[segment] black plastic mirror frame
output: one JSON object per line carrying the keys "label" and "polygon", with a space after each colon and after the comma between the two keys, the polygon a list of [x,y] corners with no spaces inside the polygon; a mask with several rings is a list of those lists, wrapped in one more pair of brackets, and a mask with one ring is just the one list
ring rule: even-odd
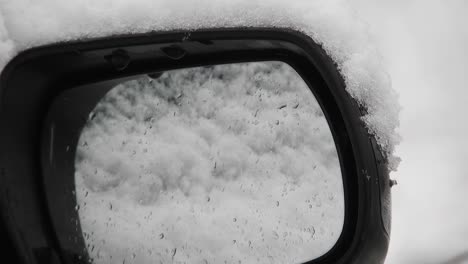
{"label": "black plastic mirror frame", "polygon": [[[345,216],[343,230],[339,240],[329,252],[308,263],[383,263],[388,247],[390,227],[390,190],[386,160],[382,155],[373,137],[368,132],[360,118],[365,111],[345,90],[344,82],[336,66],[322,48],[306,35],[289,29],[255,28],[197,30],[193,32],[156,32],[138,35],[116,36],[102,39],[50,45],[25,51],[8,64],[2,73],[0,81],[0,119],[2,126],[0,133],[0,192],[3,219],[20,255],[28,263],[83,263],[87,258],[79,224],[73,223],[69,219],[78,219],[74,206],[74,174],[69,171],[64,175],[65,168],[73,168],[74,150],[69,155],[57,148],[60,144],[51,140],[57,132],[45,126],[49,107],[56,95],[65,89],[96,82],[150,72],[214,64],[255,61],[276,60],[288,63],[296,70],[311,88],[327,119],[335,141],[342,169],[345,201]],[[49,162],[51,145],[55,156],[60,157],[62,166],[56,167]],[[75,120],[78,128],[81,121],[83,126],[87,120]],[[128,55],[129,61],[125,62],[126,58],[121,51]]]}

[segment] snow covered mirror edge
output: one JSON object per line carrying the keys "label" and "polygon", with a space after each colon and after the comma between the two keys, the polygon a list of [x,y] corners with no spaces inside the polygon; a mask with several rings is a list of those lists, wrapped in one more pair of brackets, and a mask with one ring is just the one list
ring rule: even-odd
{"label": "snow covered mirror edge", "polygon": [[[163,33],[117,37],[76,43],[68,43],[29,50],[17,56],[2,73],[1,87],[2,121],[11,124],[8,129],[2,130],[2,170],[2,188],[14,189],[13,197],[3,201],[3,212],[8,211],[8,216],[4,218],[20,255],[26,261],[37,261],[41,263],[87,263],[89,259],[88,248],[82,234],[75,183],[75,154],[81,130],[89,119],[89,114],[109,89],[98,89],[103,82],[116,85],[126,78],[143,74],[167,72],[171,70],[208,65],[262,61],[278,61],[290,64],[311,89],[323,111],[336,145],[342,177],[344,216],[342,220],[342,230],[330,250],[309,263],[382,263],[387,250],[390,225],[390,211],[388,173],[385,160],[375,143],[375,139],[369,135],[360,118],[365,111],[346,93],[342,79],[333,62],[318,45],[305,35],[289,30],[252,28],[248,29]],[[73,99],[62,103],[67,105],[69,110],[53,117],[47,115],[55,99],[65,91],[71,91],[80,86],[94,87],[93,93],[77,93]]]}

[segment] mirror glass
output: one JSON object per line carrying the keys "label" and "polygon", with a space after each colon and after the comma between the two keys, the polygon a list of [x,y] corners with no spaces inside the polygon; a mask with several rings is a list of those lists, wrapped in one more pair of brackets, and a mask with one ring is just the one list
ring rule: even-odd
{"label": "mirror glass", "polygon": [[341,234],[344,218],[344,201],[342,177],[335,145],[327,122],[309,87],[293,68],[282,62],[253,62],[182,69],[139,76],[116,85],[96,105],[81,133],[75,158],[75,178],[77,205],[82,231],[92,263],[297,263],[317,258],[331,249]]}

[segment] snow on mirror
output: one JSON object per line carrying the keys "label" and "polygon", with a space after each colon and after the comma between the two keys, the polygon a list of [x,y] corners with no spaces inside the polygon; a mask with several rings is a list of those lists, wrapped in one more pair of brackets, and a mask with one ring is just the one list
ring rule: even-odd
{"label": "snow on mirror", "polygon": [[341,233],[344,219],[344,202],[342,178],[336,150],[331,133],[322,111],[306,83],[290,66],[281,62],[256,62],[184,69],[165,72],[161,76],[149,75],[121,83],[108,92],[92,111],[79,139],[75,161],[75,181],[80,221],[89,254],[93,263],[295,263],[320,257],[333,247]]}

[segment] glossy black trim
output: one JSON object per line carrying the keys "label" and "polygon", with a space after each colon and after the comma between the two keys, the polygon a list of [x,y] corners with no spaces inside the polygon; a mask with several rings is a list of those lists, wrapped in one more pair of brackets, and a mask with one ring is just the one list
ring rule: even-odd
{"label": "glossy black trim", "polygon": [[[60,142],[59,133],[49,126],[45,126],[48,111],[56,96],[65,90],[82,85],[145,73],[187,67],[226,63],[269,60],[283,61],[293,66],[309,85],[322,108],[331,128],[340,159],[345,195],[345,219],[343,232],[334,247],[326,254],[308,263],[383,263],[388,246],[389,221],[390,215],[382,211],[383,207],[388,213],[390,196],[386,160],[381,154],[372,136],[368,134],[360,118],[362,109],[346,92],[344,82],[334,63],[322,48],[306,35],[287,29],[257,28],[241,28],[237,29],[214,29],[191,32],[171,32],[121,36],[52,45],[31,49],[20,54],[3,69],[0,81],[0,147],[0,167],[2,171],[0,182],[0,193],[2,201],[2,212],[9,212],[4,220],[12,238],[26,263],[48,263],[58,255],[62,263],[83,263],[87,252],[75,250],[84,246],[83,238],[68,235],[82,232],[76,223],[78,216],[72,206],[74,199],[74,180],[63,176],[62,171],[75,160],[63,150],[64,142]],[[126,64],[125,55],[119,51],[120,57],[113,60],[111,56],[118,50],[124,50],[131,60]],[[58,163],[49,161],[58,156]],[[38,254],[45,251],[51,254]]]}

